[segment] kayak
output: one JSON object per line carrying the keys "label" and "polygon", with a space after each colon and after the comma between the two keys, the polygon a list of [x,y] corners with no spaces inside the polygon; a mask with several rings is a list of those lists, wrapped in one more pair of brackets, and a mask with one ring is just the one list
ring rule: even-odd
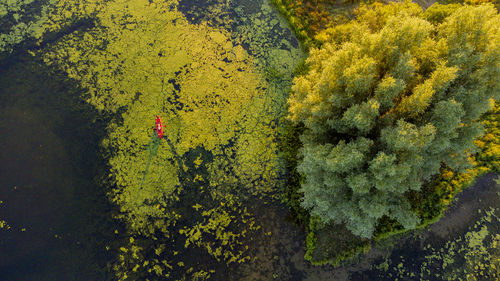
{"label": "kayak", "polygon": [[159,139],[162,139],[163,137],[163,129],[160,117],[158,116],[156,116],[156,131]]}

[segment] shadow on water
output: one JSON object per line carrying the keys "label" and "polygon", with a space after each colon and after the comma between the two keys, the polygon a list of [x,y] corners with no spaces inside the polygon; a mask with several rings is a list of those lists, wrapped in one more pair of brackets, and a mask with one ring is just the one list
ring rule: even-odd
{"label": "shadow on water", "polygon": [[[461,193],[442,219],[428,228],[391,239],[378,246],[374,246],[370,252],[338,267],[328,266],[313,266],[303,258],[305,253],[304,246],[305,234],[298,228],[284,219],[290,213],[285,207],[275,203],[267,204],[263,202],[252,205],[252,211],[256,213],[263,230],[253,241],[250,245],[252,260],[239,266],[230,276],[230,280],[332,280],[338,281],[347,280],[395,280],[400,271],[404,270],[405,274],[401,280],[451,280],[438,277],[442,272],[442,261],[431,264],[424,264],[431,252],[424,246],[431,245],[438,250],[449,242],[457,240],[478,223],[485,211],[491,208],[496,208],[497,217],[500,204],[499,186],[494,182],[495,174],[491,173],[478,178],[475,184],[466,189]],[[500,223],[492,221],[488,229],[493,236],[500,234]],[[428,270],[433,279],[421,279],[419,274],[423,270]],[[387,271],[382,271],[377,268],[387,260],[392,264]],[[459,270],[460,263],[447,266],[453,270]],[[399,268],[400,263],[405,268]]]}
{"label": "shadow on water", "polygon": [[115,237],[113,231],[117,227],[110,217],[112,210],[106,196],[106,191],[99,183],[99,175],[105,175],[105,161],[99,153],[99,143],[105,132],[106,119],[79,98],[83,92],[67,77],[50,69],[38,58],[26,55],[18,55],[0,68],[0,167],[0,220],[5,220],[10,228],[0,229],[0,280],[104,280],[111,279],[107,265],[113,254],[105,249]]}
{"label": "shadow on water", "polygon": [[[382,257],[376,258],[376,255],[372,255],[374,265],[386,263],[387,268],[383,270],[376,266],[355,272],[351,276],[352,280],[394,280],[397,275],[404,280],[429,280],[420,274],[424,272],[435,280],[478,280],[473,277],[473,270],[466,265],[463,258],[468,255],[480,257],[474,244],[481,245],[484,251],[495,251],[495,249],[485,248],[486,244],[479,240],[474,241],[465,239],[471,234],[473,229],[487,228],[490,236],[494,237],[500,233],[500,224],[493,218],[499,216],[500,197],[499,186],[494,180],[496,176],[493,172],[479,177],[474,184],[458,195],[456,200],[446,212],[444,217],[438,222],[423,230],[388,241],[390,246],[378,248],[371,252],[383,252]],[[494,217],[485,220],[485,213],[492,208]],[[481,273],[482,280],[499,280]],[[498,254],[492,253],[492,258],[498,258]],[[428,261],[431,256],[433,262]],[[450,272],[454,272],[455,276],[451,275]]]}

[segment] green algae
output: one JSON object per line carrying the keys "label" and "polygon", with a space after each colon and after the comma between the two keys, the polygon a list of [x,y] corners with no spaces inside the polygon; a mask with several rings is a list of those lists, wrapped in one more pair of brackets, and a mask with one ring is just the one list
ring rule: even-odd
{"label": "green algae", "polygon": [[145,170],[142,178],[141,183],[140,189],[142,189],[145,180],[151,163],[152,158],[157,155],[159,147],[160,141],[155,131],[155,133],[153,133],[150,140],[147,145],[148,157],[148,158]]}
{"label": "green algae", "polygon": [[[441,276],[443,280],[496,280],[500,277],[498,267],[500,266],[498,244],[500,240],[500,236],[496,230],[490,232],[489,228],[496,228],[494,224],[498,224],[498,208],[491,207],[467,232],[456,239],[448,241],[443,247],[435,247],[429,246],[427,249],[430,253],[426,256],[419,273],[422,278],[432,278],[429,275],[431,266],[436,263],[441,263],[443,271]],[[494,221],[492,226],[492,220]]]}
{"label": "green algae", "polygon": [[397,257],[389,256],[378,262],[372,265],[372,271],[377,273],[378,278],[391,278],[394,280],[412,280],[416,278],[420,280],[499,280],[500,252],[498,246],[500,239],[498,232],[498,224],[499,220],[497,207],[490,207],[485,210],[478,209],[479,216],[476,222],[463,233],[451,236],[442,243],[438,241],[426,240],[420,240],[425,244],[421,246],[424,254],[410,259],[405,258],[407,255]]}
{"label": "green algae", "polygon": [[44,5],[42,5],[37,14],[28,16],[26,10],[29,10],[35,0],[8,0],[8,1],[0,3],[0,26],[3,26],[0,30],[0,53],[5,52],[9,53],[12,52],[14,46],[29,38],[32,38],[36,40],[40,39],[44,32],[45,32],[44,25],[49,19],[49,8],[52,3],[53,5],[54,0],[49,1]]}
{"label": "green algae", "polygon": [[71,32],[72,29],[91,25],[91,18],[95,15],[102,5],[101,1],[96,0],[80,1],[76,1],[46,0],[42,1],[28,0],[8,0],[0,3],[0,49],[1,59],[5,58],[15,50],[17,46],[22,45],[27,52],[32,52],[31,49],[38,49],[44,44],[50,41],[57,40],[59,35]]}
{"label": "green algae", "polygon": [[[59,5],[57,15],[80,16],[72,7],[79,7],[95,18],[95,27],[70,33],[40,52],[46,63],[63,70],[86,90],[85,99],[98,110],[117,117],[108,127],[108,136],[102,144],[109,154],[110,178],[115,187],[109,197],[122,209],[118,217],[129,224],[128,238],[122,247],[114,270],[120,280],[151,276],[205,278],[213,275],[209,266],[194,270],[195,262],[184,257],[193,251],[227,264],[249,261],[247,241],[261,228],[246,206],[254,198],[274,197],[285,171],[276,143],[278,122],[286,115],[286,99],[293,71],[304,55],[298,48],[280,37],[291,33],[280,24],[268,2],[253,4],[261,10],[255,14],[239,13],[239,22],[227,21],[222,28],[216,28],[213,23],[203,21],[193,24],[178,10],[177,1],[111,1],[104,3],[70,1],[69,9]],[[147,147],[150,129],[157,114],[163,119],[165,140],[161,141],[157,156],[148,160]],[[230,7],[222,3],[216,3],[209,9],[216,14],[224,13]],[[142,180],[145,169],[149,175]]]}

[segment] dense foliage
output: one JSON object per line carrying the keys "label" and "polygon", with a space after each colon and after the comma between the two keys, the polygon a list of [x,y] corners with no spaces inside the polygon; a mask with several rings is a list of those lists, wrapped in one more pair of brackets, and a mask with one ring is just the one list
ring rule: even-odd
{"label": "dense foliage", "polygon": [[302,1],[280,0],[270,0],[288,20],[297,35],[306,46],[310,44],[314,35],[328,26],[332,24],[332,15],[326,11],[326,6],[336,1],[329,0],[306,0]]}
{"label": "dense foliage", "polygon": [[500,103],[497,101],[492,111],[487,113],[482,119],[482,123],[485,128],[484,135],[483,137],[475,142],[477,147],[481,149],[481,152],[476,156],[476,160],[478,164],[483,166],[496,173],[500,173]]}
{"label": "dense foliage", "polygon": [[478,118],[490,108],[490,99],[498,97],[500,73],[500,17],[492,5],[458,7],[441,17],[429,11],[424,13],[418,5],[407,2],[386,5],[376,5],[361,8],[355,21],[328,29],[318,36],[324,43],[321,49],[312,50],[308,60],[309,74],[296,78],[289,101],[290,120],[304,124],[306,129],[301,138],[303,144],[302,153],[303,159],[297,168],[305,177],[301,190],[304,194],[302,205],[307,208],[324,223],[345,223],[349,230],[362,237],[371,237],[380,219],[393,219],[407,229],[413,228],[421,221],[408,199],[408,194],[421,190],[422,185],[445,166],[458,170],[469,167],[469,155],[474,149],[473,141],[482,131]]}
{"label": "dense foliage", "polygon": [[[307,49],[317,45],[318,41],[315,37],[317,34],[329,27],[347,22],[352,18],[354,10],[358,7],[360,1],[354,0],[345,0],[341,1],[333,0],[270,0],[284,17],[288,20],[289,24],[303,44],[303,47]],[[361,2],[372,2],[371,0]]]}

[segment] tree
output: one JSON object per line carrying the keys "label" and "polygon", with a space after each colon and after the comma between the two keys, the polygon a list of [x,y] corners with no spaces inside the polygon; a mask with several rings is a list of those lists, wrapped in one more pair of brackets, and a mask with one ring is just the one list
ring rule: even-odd
{"label": "tree", "polygon": [[474,149],[473,141],[482,131],[478,118],[489,109],[489,99],[498,98],[500,89],[500,17],[492,5],[440,7],[436,4],[425,13],[418,5],[409,2],[362,6],[358,11],[356,20],[326,30],[316,37],[323,42],[322,48],[311,50],[307,63],[309,70],[307,74],[295,78],[289,102],[289,118],[294,122],[304,124],[306,129],[301,138],[303,145],[298,171],[305,177],[300,190],[304,193],[302,205],[325,223],[345,223],[348,229],[357,235],[366,238],[371,237],[379,220],[384,217],[394,219],[406,229],[414,228],[419,222],[419,217],[413,210],[407,195],[411,191],[417,191],[444,165],[459,170],[469,166],[468,156]]}

